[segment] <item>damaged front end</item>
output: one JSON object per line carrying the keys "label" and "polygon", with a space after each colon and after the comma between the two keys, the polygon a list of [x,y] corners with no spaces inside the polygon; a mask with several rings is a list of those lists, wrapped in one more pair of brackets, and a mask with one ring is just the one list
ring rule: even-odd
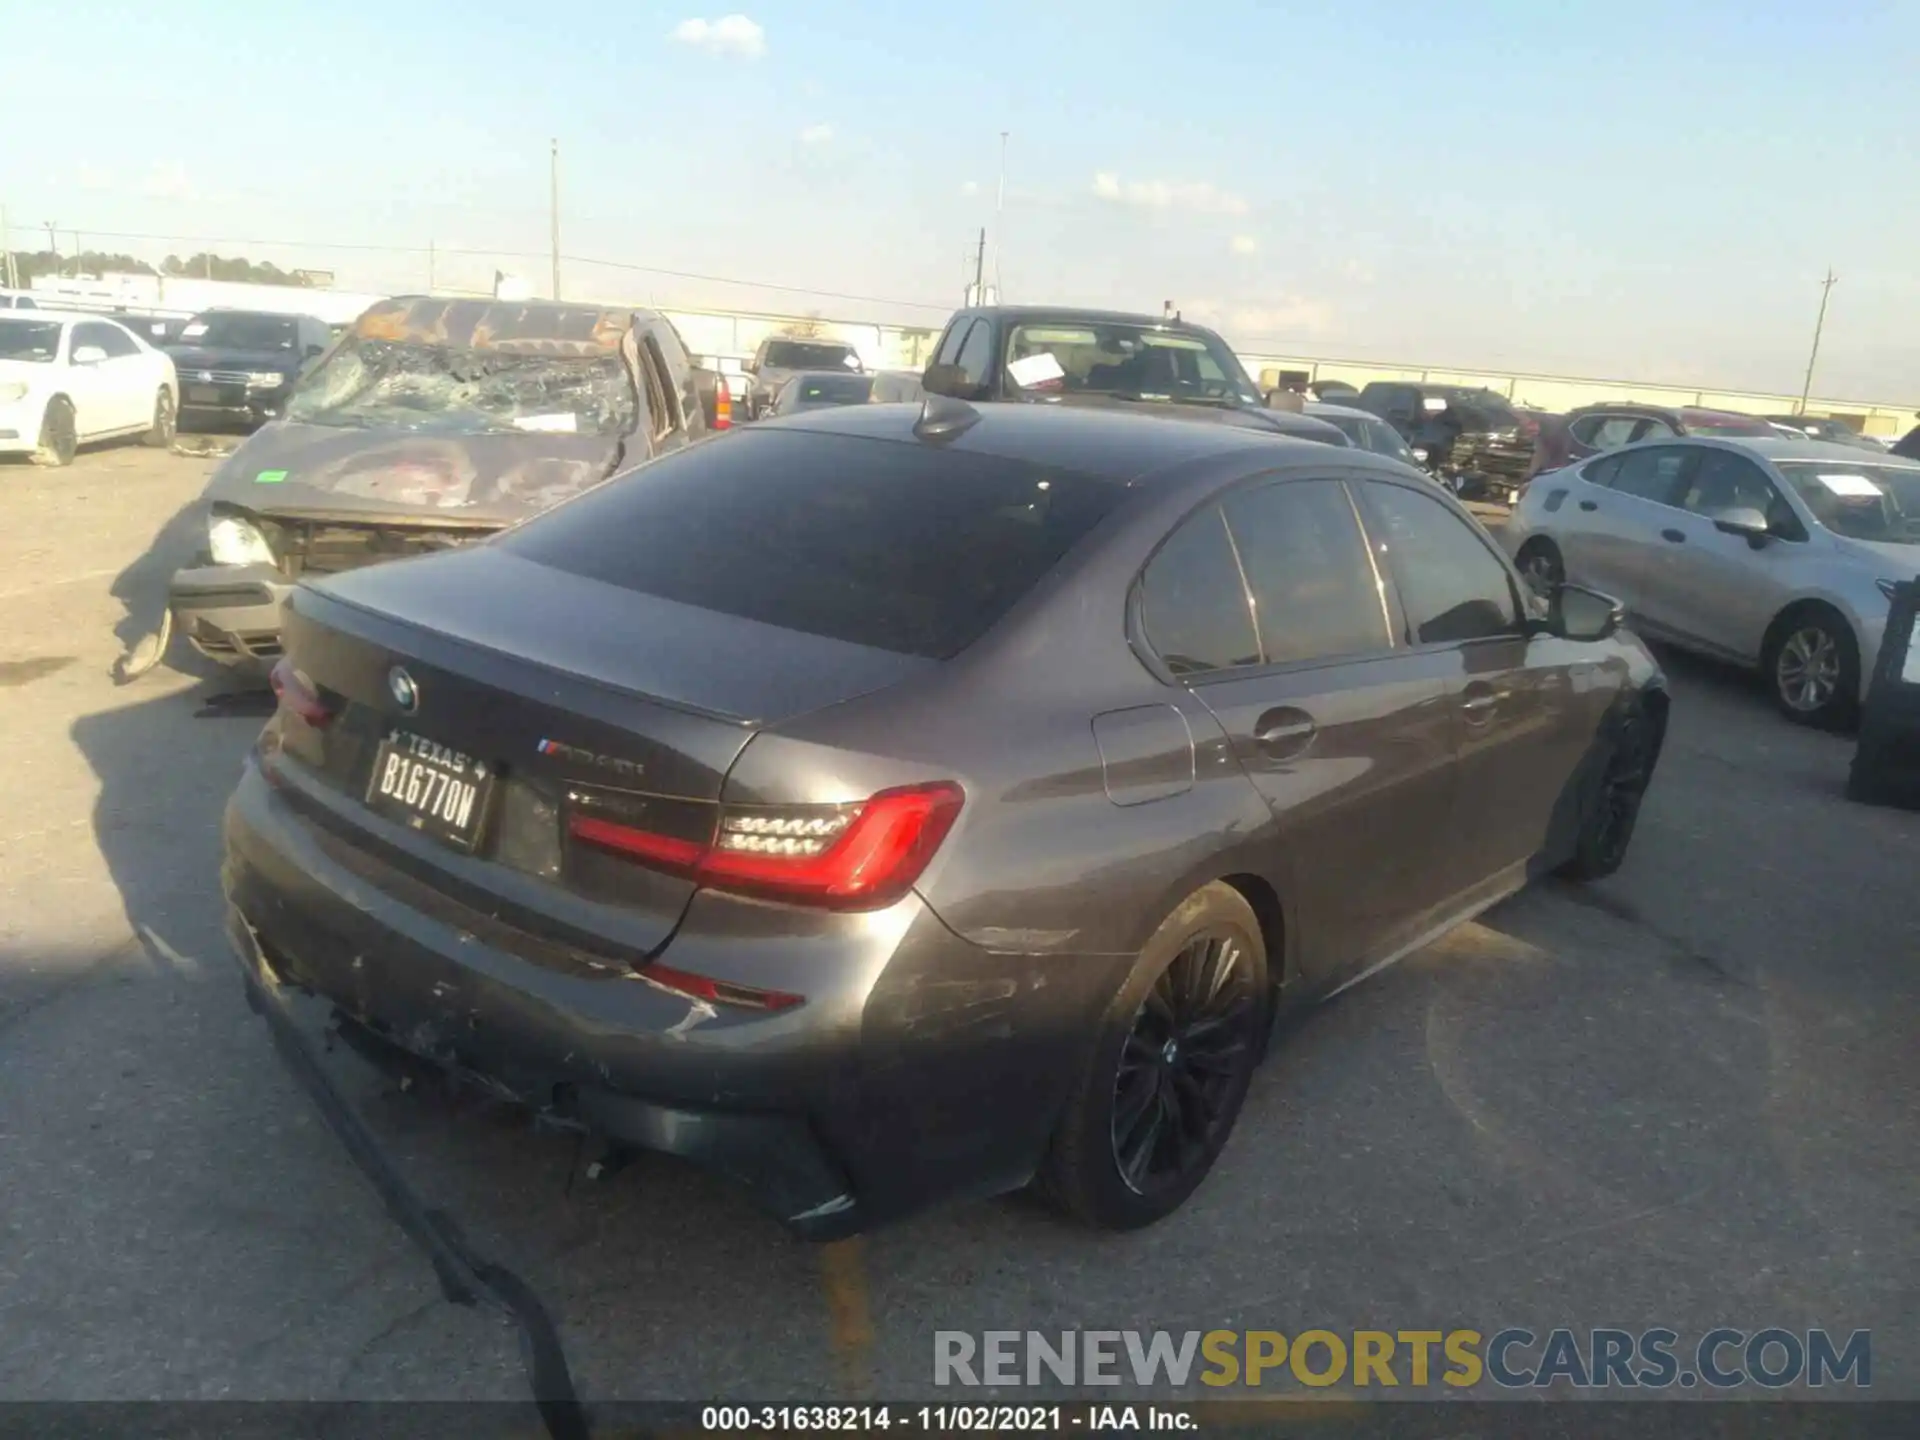
{"label": "damaged front end", "polygon": [[201,655],[225,665],[259,672],[279,657],[281,604],[299,581],[478,542],[593,486],[646,455],[635,437],[641,410],[633,367],[630,316],[588,308],[413,300],[376,305],[302,380],[282,419],[261,429],[221,463],[207,486],[207,538],[198,563],[175,574],[169,592],[169,619]]}

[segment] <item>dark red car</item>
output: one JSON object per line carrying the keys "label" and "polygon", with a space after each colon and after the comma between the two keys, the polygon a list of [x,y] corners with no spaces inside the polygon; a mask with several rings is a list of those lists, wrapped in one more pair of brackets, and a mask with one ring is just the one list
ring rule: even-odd
{"label": "dark red car", "polygon": [[1668,407],[1628,402],[1609,402],[1580,407],[1559,418],[1548,418],[1539,427],[1529,477],[1640,440],[1692,436],[1767,438],[1775,434],[1771,426],[1759,417],[1696,407]]}

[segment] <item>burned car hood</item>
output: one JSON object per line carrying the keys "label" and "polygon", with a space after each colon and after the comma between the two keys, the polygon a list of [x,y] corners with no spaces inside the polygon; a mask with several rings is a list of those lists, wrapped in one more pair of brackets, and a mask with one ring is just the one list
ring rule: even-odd
{"label": "burned car hood", "polygon": [[253,512],[380,520],[390,518],[444,525],[505,525],[524,519],[594,486],[613,472],[622,459],[622,437],[529,433],[434,434],[390,429],[335,428],[281,421],[258,430],[217,468],[203,496],[210,503],[230,504]]}

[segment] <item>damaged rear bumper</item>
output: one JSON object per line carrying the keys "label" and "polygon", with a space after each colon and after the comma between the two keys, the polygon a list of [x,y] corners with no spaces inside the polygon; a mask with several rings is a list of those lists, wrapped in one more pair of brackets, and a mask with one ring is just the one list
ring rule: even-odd
{"label": "damaged rear bumper", "polygon": [[[385,1043],[560,1123],[636,1148],[676,1154],[739,1183],[760,1206],[806,1239],[836,1239],[940,1201],[1000,1193],[1026,1183],[1039,1164],[1065,1093],[1083,1061],[1079,1044],[1117,981],[1108,962],[991,954],[963,942],[914,900],[898,914],[830,917],[837,930],[813,946],[777,941],[815,977],[804,1006],[778,1013],[709,1005],[657,986],[624,965],[586,974],[541,963],[463,902],[386,874],[377,859],[309,812],[310,801],[274,787],[249,763],[227,811],[223,877],[232,943],[246,966],[331,1002],[341,1015]],[[735,974],[764,919],[743,926],[700,917],[698,900],[669,948],[670,962],[715,975]]]}
{"label": "damaged rear bumper", "polygon": [[265,564],[242,566],[210,566],[177,571],[169,585],[169,603],[176,627],[200,654],[221,664],[236,667],[269,666],[281,656],[281,605],[294,586],[275,567]]}

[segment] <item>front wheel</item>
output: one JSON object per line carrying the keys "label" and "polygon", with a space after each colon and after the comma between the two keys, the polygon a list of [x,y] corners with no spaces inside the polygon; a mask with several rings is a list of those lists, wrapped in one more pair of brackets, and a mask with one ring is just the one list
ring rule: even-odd
{"label": "front wheel", "polygon": [[153,448],[165,448],[170,445],[175,437],[177,427],[176,410],[172,393],[165,385],[157,391],[150,426],[142,437],[143,444]]}
{"label": "front wheel", "polygon": [[1124,1230],[1152,1224],[1179,1208],[1206,1177],[1231,1133],[1250,1084],[1268,1014],[1267,957],[1258,922],[1246,900],[1230,886],[1213,882],[1193,894],[1162,924],[1105,1016],[1090,1064],[1070,1096],[1041,1176],[1042,1191],[1073,1216],[1098,1228]]}
{"label": "front wheel", "polygon": [[1664,717],[1641,702],[1621,721],[1594,794],[1581,821],[1573,855],[1559,870],[1568,879],[1588,882],[1612,875],[1622,866],[1631,841],[1644,795],[1658,760],[1664,737]]}
{"label": "front wheel", "polygon": [[46,406],[37,447],[32,458],[36,464],[51,467],[65,467],[73,462],[77,449],[77,424],[72,404],[65,397],[55,397]]}

